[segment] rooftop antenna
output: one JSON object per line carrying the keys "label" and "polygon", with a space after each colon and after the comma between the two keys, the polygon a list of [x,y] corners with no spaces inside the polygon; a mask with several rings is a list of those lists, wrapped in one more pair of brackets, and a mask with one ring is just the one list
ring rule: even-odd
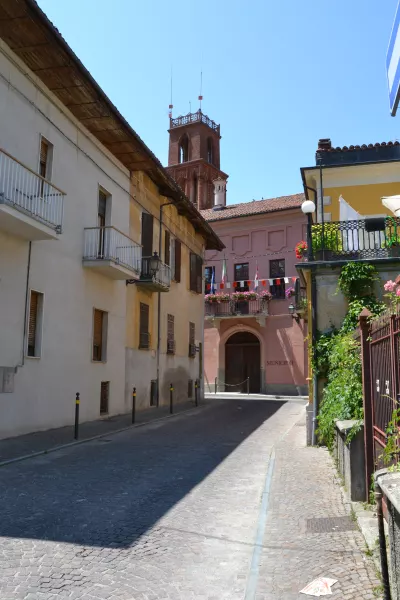
{"label": "rooftop antenna", "polygon": [[189,105],[190,109],[189,111],[191,114],[191,101],[189,101]]}
{"label": "rooftop antenna", "polygon": [[170,85],[170,96],[169,113],[169,118],[172,119],[172,111],[173,107],[172,98],[172,66],[171,64],[171,68]]}
{"label": "rooftop antenna", "polygon": [[201,69],[200,78],[200,93],[198,97],[199,103],[199,109],[201,112],[201,103],[203,99],[202,90],[202,71]]}

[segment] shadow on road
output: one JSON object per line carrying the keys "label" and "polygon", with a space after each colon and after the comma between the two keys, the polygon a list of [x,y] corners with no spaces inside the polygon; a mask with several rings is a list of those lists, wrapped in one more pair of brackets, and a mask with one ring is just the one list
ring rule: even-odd
{"label": "shadow on road", "polygon": [[232,452],[266,420],[282,407],[285,402],[236,401],[219,401],[202,411],[165,422],[75,447],[61,452],[4,467],[0,471],[0,536],[66,542],[85,546],[128,547],[132,545],[178,502],[206,477]]}

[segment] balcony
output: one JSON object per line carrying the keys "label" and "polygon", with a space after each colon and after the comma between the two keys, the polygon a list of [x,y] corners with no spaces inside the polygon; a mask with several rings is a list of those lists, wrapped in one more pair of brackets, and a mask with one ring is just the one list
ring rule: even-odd
{"label": "balcony", "polygon": [[205,318],[209,320],[238,317],[242,318],[257,317],[264,317],[268,315],[268,301],[267,301],[259,297],[255,299],[243,301],[237,301],[233,299],[222,301],[213,302],[205,301]]}
{"label": "balcony", "polygon": [[392,217],[372,217],[353,221],[342,221],[311,224],[311,243],[312,249],[308,248],[306,258],[307,262],[321,262],[325,263],[361,260],[388,260],[400,257],[400,219]]}
{"label": "balcony", "polygon": [[136,285],[149,291],[160,292],[168,292],[171,284],[171,276],[170,267],[161,261],[156,253],[151,257],[143,257],[141,260],[141,269],[140,278],[136,283]]}
{"label": "balcony", "polygon": [[187,125],[193,123],[203,123],[213,130],[219,134],[220,132],[220,125],[217,124],[206,115],[199,110],[194,113],[189,113],[184,116],[180,116],[176,118],[170,118],[170,129],[174,128]]}
{"label": "balcony", "polygon": [[140,277],[141,259],[141,246],[114,227],[106,226],[105,227],[84,228],[84,243],[83,266],[91,268],[104,275],[112,279],[119,280],[128,280]]}
{"label": "balcony", "polygon": [[14,235],[30,241],[56,239],[61,232],[63,215],[63,208],[65,193],[6,152],[0,148],[0,229]]}

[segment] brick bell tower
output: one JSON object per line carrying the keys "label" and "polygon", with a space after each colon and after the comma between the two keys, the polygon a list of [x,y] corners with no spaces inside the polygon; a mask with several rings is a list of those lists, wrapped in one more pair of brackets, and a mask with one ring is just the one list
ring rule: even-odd
{"label": "brick bell tower", "polygon": [[[200,108],[197,112],[174,118],[170,115],[168,171],[189,198],[200,210],[214,207],[214,183],[217,179],[226,183],[228,175],[220,170],[220,126],[203,114]],[[226,192],[223,199],[224,206],[226,203]],[[218,203],[222,203],[220,198]]]}

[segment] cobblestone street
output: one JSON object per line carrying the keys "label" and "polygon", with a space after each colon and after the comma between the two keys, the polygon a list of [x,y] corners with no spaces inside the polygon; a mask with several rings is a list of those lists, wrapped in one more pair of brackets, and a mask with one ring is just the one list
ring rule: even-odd
{"label": "cobblestone street", "polygon": [[326,576],[339,580],[333,587],[333,598],[375,599],[374,588],[379,585],[371,560],[364,552],[365,545],[342,501],[341,493],[330,458],[325,450],[305,447],[304,405],[300,403],[253,401],[217,401],[185,415],[0,468],[0,600],[52,600],[60,597],[79,600],[288,600],[305,597],[298,592],[315,577]]}

